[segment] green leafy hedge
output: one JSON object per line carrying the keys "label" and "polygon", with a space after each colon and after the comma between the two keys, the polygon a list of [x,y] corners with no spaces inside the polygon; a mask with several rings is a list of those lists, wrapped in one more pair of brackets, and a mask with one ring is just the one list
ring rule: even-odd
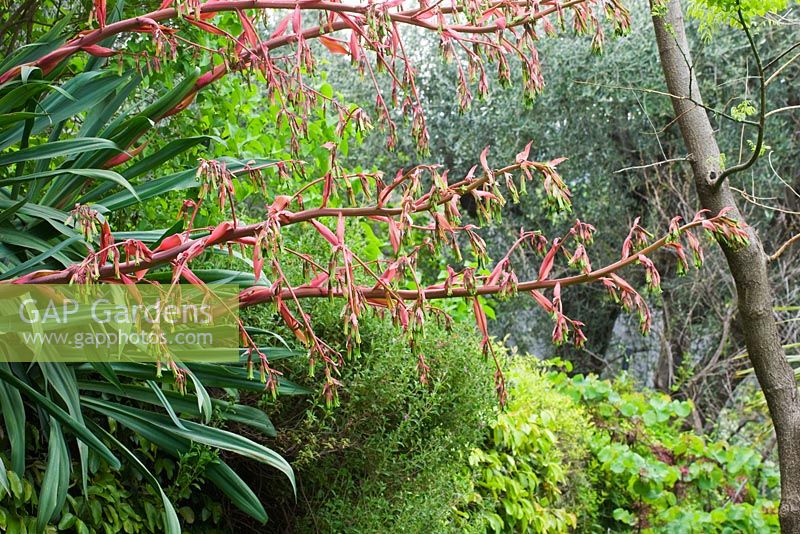
{"label": "green leafy hedge", "polygon": [[458,512],[464,523],[481,525],[485,530],[508,531],[562,532],[576,527],[578,516],[594,516],[597,497],[585,479],[590,431],[587,411],[559,392],[539,372],[519,364],[508,372],[510,391],[509,403],[505,410],[499,410],[491,426],[491,431],[485,447],[473,449],[468,460],[474,477],[475,490],[467,507]]}
{"label": "green leafy hedge", "polygon": [[[282,413],[271,415],[279,429],[280,450],[290,459],[298,480],[298,500],[286,498],[286,513],[270,513],[270,517],[288,517],[294,523],[285,527],[296,532],[346,532],[350,533],[446,531],[457,530],[453,510],[471,491],[470,473],[466,467],[468,451],[484,439],[495,403],[492,364],[483,360],[472,324],[458,324],[449,332],[434,322],[426,324],[426,334],[419,345],[430,368],[428,385],[421,383],[416,357],[409,351],[408,344],[387,318],[365,317],[360,327],[363,341],[359,355],[346,360],[342,368],[339,406],[328,409],[321,395],[312,400],[278,398]],[[344,342],[337,304],[316,303],[313,312],[316,327],[333,343]],[[309,370],[299,366],[286,374],[298,382]],[[312,402],[298,407],[297,402]]]}
{"label": "green leafy hedge", "polygon": [[773,464],[764,461],[758,451],[702,437],[687,429],[693,405],[651,392],[636,392],[624,378],[615,382],[579,375],[570,377],[564,372],[519,359],[510,371],[510,402],[507,410],[499,412],[484,447],[473,450],[470,457],[475,492],[458,514],[463,523],[498,532],[561,532],[571,529],[581,532],[755,532],[777,531],[778,472]]}

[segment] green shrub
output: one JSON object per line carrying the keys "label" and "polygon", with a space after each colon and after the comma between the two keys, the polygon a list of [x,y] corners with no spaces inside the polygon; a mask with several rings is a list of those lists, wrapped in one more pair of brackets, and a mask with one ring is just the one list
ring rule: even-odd
{"label": "green shrub", "polygon": [[777,468],[770,462],[765,461],[756,449],[729,445],[686,430],[693,407],[690,402],[673,400],[662,394],[635,391],[625,379],[613,383],[579,375],[569,379],[564,373],[552,372],[549,376],[567,394],[586,407],[595,423],[596,430],[588,443],[597,477],[598,492],[604,496],[596,521],[596,530],[611,528],[616,531],[701,532],[763,532],[778,529],[777,504],[779,485]]}
{"label": "green shrub", "polygon": [[[591,433],[589,417],[585,411],[568,397],[557,391],[540,372],[525,365],[518,364],[508,371],[510,394],[508,406],[503,411],[498,408],[486,449],[476,448],[470,453],[469,462],[475,476],[475,487],[470,506],[460,514],[468,523],[479,525],[483,530],[508,531],[562,532],[576,527],[578,516],[591,516],[595,499],[589,484],[584,479],[585,459],[588,455],[587,442]],[[486,505],[478,513],[470,509],[477,504]]]}
{"label": "green shrub", "polygon": [[[36,524],[47,462],[37,460],[25,471],[25,478],[20,478],[13,470],[6,470],[0,479],[0,531],[13,534],[69,532],[79,534],[99,533],[158,534],[165,532],[162,498],[140,472],[125,465],[119,470],[113,470],[103,461],[92,462],[88,474],[86,489],[83,493],[79,465],[72,465],[73,474],[69,480],[70,491],[58,511],[57,518],[42,529]],[[135,452],[153,465],[152,471],[174,504],[182,526],[181,532],[204,533],[230,532],[219,495],[210,490],[203,473],[208,464],[219,462],[217,450],[196,444],[185,454],[174,460],[146,440],[142,440]],[[6,461],[0,454],[0,461]]]}
{"label": "green shrub", "polygon": [[[90,476],[85,496],[78,489],[67,497],[60,511],[58,520],[44,528],[46,533],[73,532],[80,534],[99,533],[158,533],[164,530],[161,498],[152,491],[147,484],[128,473],[112,472],[103,464]],[[21,478],[13,471],[7,470],[8,490],[0,489],[0,530],[12,534],[35,533],[40,532],[37,522],[39,503],[38,497],[44,475],[44,464],[37,462],[26,473],[27,478]],[[80,481],[73,478],[72,483],[79,487]]]}
{"label": "green shrub", "polygon": [[[72,465],[72,475],[68,481],[69,491],[57,512],[57,519],[42,527],[37,524],[42,490],[45,484],[46,460],[33,460],[22,479],[12,470],[4,470],[0,476],[0,531],[13,534],[70,532],[80,534],[98,533],[157,534],[165,532],[162,498],[140,472],[126,464],[119,470],[112,470],[105,461],[92,461],[87,474],[86,492],[83,491],[79,465]],[[219,463],[217,451],[209,447],[195,445],[185,454],[174,460],[143,438],[135,452],[153,466],[152,471],[174,504],[184,532],[210,533],[227,532],[223,508],[218,497],[206,490],[198,491],[207,483],[203,474],[208,463]],[[31,454],[41,456],[46,450],[31,448]],[[36,430],[29,426],[30,435],[39,442]],[[117,429],[118,438],[130,433]],[[0,454],[0,463],[5,464],[8,460]]]}
{"label": "green shrub", "polygon": [[572,377],[559,370],[546,370],[539,364],[518,360],[509,372],[510,401],[507,410],[499,412],[484,446],[470,453],[474,492],[467,505],[458,511],[461,522],[489,531],[562,532],[571,529],[580,532],[762,532],[777,529],[777,507],[778,475],[774,465],[764,461],[757,450],[711,440],[686,430],[693,405],[651,392],[636,392],[624,378],[613,382],[579,375]]}
{"label": "green shrub", "polygon": [[[430,368],[427,385],[421,383],[416,358],[411,354],[407,342],[388,320],[371,317],[361,323],[362,343],[359,356],[346,361],[342,367],[340,405],[329,410],[320,397],[305,412],[302,422],[289,429],[289,421],[276,417],[288,450],[295,451],[293,464],[299,484],[301,516],[294,530],[301,532],[411,532],[456,530],[452,510],[469,495],[470,481],[466,463],[468,451],[483,439],[496,399],[492,379],[493,367],[483,359],[472,324],[457,324],[451,333],[437,324],[428,324],[421,349]],[[338,306],[321,303],[314,309],[315,327],[324,333],[326,340],[343,341]],[[284,403],[286,416],[296,412]]]}

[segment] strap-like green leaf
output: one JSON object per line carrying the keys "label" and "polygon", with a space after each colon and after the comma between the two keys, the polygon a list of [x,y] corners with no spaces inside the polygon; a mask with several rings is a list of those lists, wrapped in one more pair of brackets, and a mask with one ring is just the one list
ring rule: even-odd
{"label": "strap-like green leaf", "polygon": [[38,255],[12,268],[0,275],[0,279],[9,279],[19,274],[23,274],[29,269],[35,269],[48,259],[56,254],[61,250],[82,239],[78,236],[74,236],[60,243],[49,250]]}
{"label": "strap-like green leaf", "polygon": [[[75,375],[73,370],[69,365],[59,362],[41,362],[39,366],[46,381],[53,387],[64,402],[70,415],[81,424],[85,424],[79,398],[79,392]],[[87,494],[88,480],[88,447],[79,441],[78,446],[81,463],[82,485],[83,493]]]}
{"label": "strap-like green leaf", "polygon": [[39,498],[37,518],[37,528],[38,532],[44,532],[46,526],[59,510],[58,504],[66,498],[67,486],[60,482],[64,480],[63,471],[69,472],[70,468],[68,451],[59,424],[51,418],[48,447],[47,465],[39,494]]}
{"label": "strap-like green leaf", "polygon": [[[257,380],[249,379],[243,366],[239,365],[232,366],[216,364],[204,364],[194,362],[186,365],[206,387],[234,388],[260,392],[266,391],[264,384]],[[130,363],[114,363],[110,364],[118,375],[145,380],[152,380],[157,378],[154,366],[148,364]],[[309,389],[298,385],[282,377],[278,377],[278,393],[285,395],[305,395],[313,393]],[[77,373],[92,372],[91,366],[81,365],[76,368]],[[164,374],[159,380],[166,381],[173,381],[172,374]]]}
{"label": "strap-like green leaf", "polygon": [[197,400],[197,406],[202,415],[206,424],[210,422],[212,414],[212,400],[210,395],[203,384],[198,378],[193,371],[185,366],[182,366],[183,370],[189,375],[194,387]]}
{"label": "strap-like green leaf", "polygon": [[120,391],[122,387],[118,377],[109,363],[104,361],[97,362],[90,362],[91,367],[101,375],[117,391]]}
{"label": "strap-like green leaf", "polygon": [[[16,95],[8,94],[7,98],[13,96],[15,100],[0,106],[0,111],[10,107],[16,111],[12,106],[17,106],[19,102],[26,102],[32,91],[53,90],[51,94],[47,95],[37,107],[37,111],[45,114],[45,116],[36,118],[33,124],[31,134],[36,135],[58,123],[98,105],[103,99],[129,80],[129,76],[119,76],[115,73],[110,71],[92,71],[78,74],[60,86],[51,85],[44,81],[39,84],[26,84],[33,86],[27,89],[28,95],[23,91]],[[0,151],[18,143],[22,133],[22,126],[17,126],[0,133]],[[12,93],[25,88],[24,86],[19,88],[15,88]]]}
{"label": "strap-like green leaf", "polygon": [[207,479],[220,489],[231,501],[235,505],[241,510],[262,523],[267,521],[268,517],[259,499],[252,490],[227,464],[221,462],[207,467],[205,475]]}
{"label": "strap-like green leaf", "polygon": [[97,138],[77,138],[51,142],[17,151],[0,157],[0,166],[2,166],[23,161],[27,161],[71,155],[97,150],[106,149],[120,150],[115,143],[107,139]]}
{"label": "strap-like green leaf", "polygon": [[[20,214],[40,219],[58,221],[63,223],[68,217],[66,212],[51,207],[29,202],[27,202],[16,208]],[[0,197],[0,209],[15,208],[19,203],[5,198]]]}
{"label": "strap-like green leaf", "polygon": [[[113,418],[117,421],[156,445],[162,450],[177,457],[190,449],[190,440],[171,432],[165,432],[161,426],[153,424],[150,418],[142,418],[137,416],[132,408],[101,400],[84,398],[87,407]],[[214,484],[230,499],[232,503],[252,517],[262,522],[267,522],[267,516],[262,504],[246,483],[228,466],[223,461],[206,466],[205,477]]]}
{"label": "strap-like green leaf", "polygon": [[[24,476],[26,447],[25,440],[25,429],[26,415],[21,396],[17,388],[0,379],[0,410],[2,410],[4,423],[4,430],[10,441],[12,469],[19,477]],[[0,361],[0,370],[6,373],[11,373],[7,363]]]}
{"label": "strap-like green leaf", "polygon": [[[245,329],[246,333],[251,336],[265,336],[276,339],[281,345],[287,349],[289,349],[289,345],[285,339],[279,334],[275,332],[261,328],[252,326],[246,326]],[[268,354],[269,357],[273,354],[271,350]]]}
{"label": "strap-like green leaf", "polygon": [[[0,242],[6,244],[24,248],[40,252],[47,252],[53,250],[54,244],[45,240],[26,232],[4,227],[0,236]],[[65,266],[72,264],[75,260],[71,260],[66,254],[59,252],[55,252],[51,256]]]}
{"label": "strap-like green leaf", "polygon": [[[19,207],[18,211],[19,215],[24,216],[32,217],[46,222],[61,234],[67,237],[79,236],[72,228],[68,227],[64,224],[68,216],[67,213],[57,209],[39,204],[29,202]],[[0,209],[5,209],[14,206],[16,202],[0,197]],[[27,219],[26,222],[31,222]]]}
{"label": "strap-like green leaf", "polygon": [[158,168],[164,163],[197,145],[212,140],[216,140],[222,143],[222,140],[214,136],[203,136],[190,137],[174,140],[154,153],[144,158],[122,171],[122,175],[129,179],[143,175]]}
{"label": "strap-like green leaf", "polygon": [[[244,288],[255,285],[268,286],[271,284],[263,276],[256,284],[253,272],[247,272],[223,269],[197,269],[192,271],[199,279],[208,284],[227,284],[238,285]],[[148,278],[155,281],[171,281],[172,277],[172,272],[161,272],[159,273],[153,273]]]}
{"label": "strap-like green leaf", "polygon": [[13,112],[0,115],[0,128],[4,128],[8,126],[17,122],[34,118],[45,115],[41,113],[29,112]]}
{"label": "strap-like green leaf", "polygon": [[[15,113],[25,109],[30,99],[47,90],[50,86],[49,82],[41,81],[25,84],[13,88],[0,98],[0,113],[4,114]],[[23,130],[18,128],[17,139]],[[3,132],[1,136],[6,136],[10,132]],[[15,143],[11,142],[6,147]]]}
{"label": "strap-like green leaf", "polygon": [[120,466],[120,462],[103,443],[99,438],[57,405],[30,386],[15,376],[6,368],[0,367],[0,379],[17,389],[37,402],[38,406],[47,412],[64,426],[68,428],[81,440],[93,449],[108,462],[111,467],[117,470]]}
{"label": "strap-like green leaf", "polygon": [[14,66],[29,62],[39,58],[51,51],[64,42],[64,31],[72,19],[70,13],[65,13],[58,17],[51,28],[35,42],[19,47],[14,54],[9,55],[0,65],[0,72],[4,72]]}
{"label": "strap-like green leaf", "polygon": [[[112,231],[112,236],[119,241],[124,241],[130,239],[138,240],[148,244],[160,242],[165,235],[166,230],[160,229],[155,230],[123,231]],[[211,232],[206,231],[202,232],[193,233],[193,237],[204,237]],[[171,273],[168,278],[171,280]],[[172,234],[166,234],[167,236]]]}
{"label": "strap-like green leaf", "polygon": [[[239,365],[227,365],[196,363],[192,363],[190,366],[195,373],[203,382],[209,386],[218,387],[233,387],[263,391],[264,387],[259,381],[248,379],[246,369]],[[278,390],[279,394],[301,395],[311,394],[313,392],[307,388],[298,385],[279,376],[278,381]]]}
{"label": "strap-like green leaf", "polygon": [[[257,429],[265,435],[271,437],[276,437],[276,429],[263,410],[250,406],[238,404],[220,399],[211,399],[213,408],[217,410],[223,420],[236,422]],[[130,385],[124,385],[118,389],[112,385],[102,381],[78,381],[78,387],[83,391],[90,391],[123,397],[133,400],[153,405],[159,405],[163,403],[147,387]],[[178,392],[161,390],[162,394],[168,401],[175,412],[195,417],[202,417],[202,413],[194,399],[188,395],[183,395]]]}
{"label": "strap-like green leaf", "polygon": [[[159,178],[134,187],[137,194],[142,201],[155,197],[163,195],[171,191],[183,190],[199,186],[194,169],[190,169]],[[128,191],[122,191],[105,197],[96,202],[111,211],[115,211],[136,204],[138,200]]]}
{"label": "strap-like green leaf", "polygon": [[112,418],[120,411],[124,411],[126,415],[140,419],[158,427],[163,431],[178,437],[242,455],[274,467],[285,474],[295,488],[295,479],[293,470],[286,460],[277,453],[266,447],[240,435],[219,428],[211,427],[183,419],[180,427],[174,425],[168,417],[152,412],[87,397],[83,397],[84,403],[94,407]]}
{"label": "strap-like green leaf", "polygon": [[165,113],[173,108],[181,102],[193,90],[195,85],[201,74],[200,68],[196,68],[182,80],[172,89],[142,111],[140,114],[153,120],[159,118]]}
{"label": "strap-like green leaf", "polygon": [[8,476],[6,472],[6,467],[1,457],[0,460],[0,486],[7,494],[11,493],[9,481]]}
{"label": "strap-like green leaf", "polygon": [[1,223],[12,218],[20,208],[27,203],[27,199],[23,199],[18,202],[14,204],[0,212],[0,223]]}
{"label": "strap-like green leaf", "polygon": [[[296,350],[285,348],[278,348],[271,346],[263,346],[258,348],[262,353],[268,355],[269,361],[272,362],[293,357],[297,357],[304,354]],[[247,349],[244,348],[240,348],[240,361],[246,361]]]}
{"label": "strap-like green leaf", "polygon": [[175,412],[171,403],[166,397],[155,381],[149,380],[146,382],[150,389],[154,394],[159,403],[164,407],[173,423],[182,430],[186,430],[180,419]]}
{"label": "strap-like green leaf", "polygon": [[86,118],[81,128],[79,135],[81,137],[90,137],[95,136],[105,127],[109,120],[123,105],[128,98],[130,94],[141,82],[141,76],[135,73],[128,75],[131,79],[123,84],[116,93],[112,93],[106,96],[101,104],[93,107],[87,113]]}
{"label": "strap-like green leaf", "polygon": [[122,176],[118,173],[114,171],[102,169],[83,169],[65,168],[48,171],[33,173],[21,176],[8,178],[0,180],[0,186],[11,183],[24,182],[67,174],[79,176],[86,178],[108,181],[125,188],[137,201],[141,200],[131,184]]}

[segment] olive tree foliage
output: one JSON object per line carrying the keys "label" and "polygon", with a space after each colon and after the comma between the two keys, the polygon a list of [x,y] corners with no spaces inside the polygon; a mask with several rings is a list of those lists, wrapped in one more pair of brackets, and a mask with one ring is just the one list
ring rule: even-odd
{"label": "olive tree foliage", "polygon": [[[631,193],[636,186],[628,175],[612,175],[613,171],[641,158],[657,143],[644,111],[663,115],[668,109],[666,102],[644,94],[637,105],[636,96],[594,84],[634,85],[637,80],[658,79],[657,65],[646,61],[648,50],[654,53],[641,11],[633,8],[631,31],[626,36],[605,41],[602,55],[592,49],[589,37],[542,41],[539,48],[547,89],[526,105],[518,87],[494,87],[485,99],[475,101],[469,109],[462,112],[450,96],[458,81],[451,68],[439,59],[437,47],[420,35],[417,50],[429,57],[420,73],[420,85],[427,98],[432,135],[429,156],[418,155],[408,141],[395,154],[385,151],[380,135],[370,137],[367,150],[359,152],[353,162],[364,163],[376,153],[390,166],[405,166],[418,161],[438,161],[464,172],[474,164],[469,155],[489,144],[499,159],[513,155],[530,139],[535,140],[534,149],[540,153],[554,151],[569,157],[562,165],[570,170],[568,180],[576,199],[574,215],[587,221],[602,217],[629,223],[644,212],[642,198]],[[491,255],[498,256],[521,225],[538,224],[551,231],[564,227],[569,218],[555,216],[533,194],[507,210],[502,221],[486,232]],[[525,307],[528,313],[501,313],[520,308],[520,303],[500,304],[493,332],[502,337],[508,333],[510,342],[523,350],[539,352],[552,350],[541,341],[548,336],[545,317],[537,315],[533,307]],[[604,292],[581,288],[580,297],[567,304],[574,311],[587,311],[600,305],[602,312],[593,316],[587,348],[594,353],[604,353],[618,308],[607,303]],[[595,249],[599,257],[610,258],[618,254],[620,240],[626,236],[615,229],[603,228],[597,235]],[[358,101],[366,96],[366,86],[337,84],[347,97]],[[583,369],[601,370],[603,366],[589,356]]]}
{"label": "olive tree foliage", "polygon": [[[493,87],[489,95],[462,112],[452,98],[458,78],[440,55],[434,41],[421,34],[413,34],[416,54],[429,58],[419,72],[419,86],[425,95],[431,129],[430,155],[417,152],[411,140],[401,140],[396,151],[386,150],[382,135],[369,136],[364,147],[347,160],[351,165],[378,164],[388,171],[419,162],[442,162],[465,173],[474,163],[471,155],[488,144],[499,158],[510,157],[529,139],[535,139],[535,150],[567,154],[570,158],[561,165],[576,199],[574,215],[587,220],[631,221],[639,216],[651,224],[673,213],[689,213],[697,208],[696,198],[681,178],[688,170],[687,155],[675,128],[670,128],[672,113],[649,24],[650,9],[645,1],[630,2],[631,32],[605,42],[602,50],[591,49],[589,37],[541,41],[539,48],[547,90],[525,105],[517,87]],[[579,296],[564,304],[575,313],[592,313],[587,345],[580,352],[570,347],[560,348],[583,370],[612,373],[644,361],[638,368],[643,382],[694,399],[700,407],[698,427],[712,428],[719,410],[729,402],[740,379],[734,372],[747,364],[738,356],[744,348],[741,327],[732,302],[736,295],[727,280],[721,255],[710,255],[708,269],[698,274],[680,278],[664,256],[656,260],[665,270],[663,294],[652,297],[660,309],[654,335],[642,341],[630,336],[614,336],[614,325],[624,326],[624,320],[602,292],[589,287],[577,289]],[[776,248],[797,231],[797,197],[800,163],[793,156],[800,141],[797,115],[783,114],[771,117],[766,134],[767,155],[737,180],[743,199],[769,199],[766,206],[747,201],[743,207],[749,220],[764,232],[767,248]],[[718,28],[710,39],[705,25],[691,20],[688,32],[703,93],[713,106],[728,112],[753,98],[752,62],[742,51],[742,33],[731,27]],[[495,304],[498,319],[489,323],[493,333],[525,351],[548,353],[549,322],[532,306],[516,302]],[[553,230],[564,226],[565,218],[554,217],[533,195],[505,211],[503,220],[485,231],[491,256],[502,254],[518,227],[537,224]],[[327,67],[331,83],[348,99],[370,105],[370,87],[365,80],[353,82],[333,57]],[[798,104],[797,66],[789,66],[768,95],[771,110]],[[788,258],[782,258],[772,276],[784,285],[778,293],[778,306],[791,306],[799,297],[791,282],[795,269]],[[625,225],[603,227],[596,237],[595,254],[604,261],[616,256]],[[714,117],[721,145],[738,149],[726,156],[734,160],[748,149],[740,127]],[[770,49],[780,50],[793,45],[793,25],[778,23],[765,26],[759,37]],[[789,321],[782,336],[788,342],[795,333]],[[720,291],[707,292],[702,286],[721,287]],[[658,356],[647,360],[648,351]]]}

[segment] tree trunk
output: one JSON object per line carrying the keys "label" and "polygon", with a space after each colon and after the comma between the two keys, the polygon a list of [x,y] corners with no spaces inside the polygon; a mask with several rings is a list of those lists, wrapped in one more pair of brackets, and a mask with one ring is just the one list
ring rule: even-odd
{"label": "tree trunk", "polygon": [[[782,531],[786,533],[800,533],[800,402],[794,374],[785,357],[773,312],[773,297],[767,274],[767,259],[760,240],[754,229],[749,227],[750,241],[748,247],[735,251],[722,246],[737,291],[738,309],[743,327],[746,346],[759,383],[765,395],[777,437],[781,478],[781,504],[779,513]],[[708,181],[720,174],[720,153],[708,115],[699,105],[702,101],[694,71],[691,67],[691,59],[679,0],[650,0],[655,14],[653,19],[660,60],[683,140],[690,155],[695,187],[702,206],[715,214],[725,207],[733,207],[731,216],[745,224],[726,182],[715,188]]]}
{"label": "tree trunk", "polygon": [[662,302],[663,324],[661,331],[659,356],[654,375],[654,385],[657,390],[667,393],[672,393],[672,388],[675,383],[675,374],[683,364],[683,357],[686,352],[685,333],[683,329],[675,327],[673,316],[673,288],[662,288]]}

